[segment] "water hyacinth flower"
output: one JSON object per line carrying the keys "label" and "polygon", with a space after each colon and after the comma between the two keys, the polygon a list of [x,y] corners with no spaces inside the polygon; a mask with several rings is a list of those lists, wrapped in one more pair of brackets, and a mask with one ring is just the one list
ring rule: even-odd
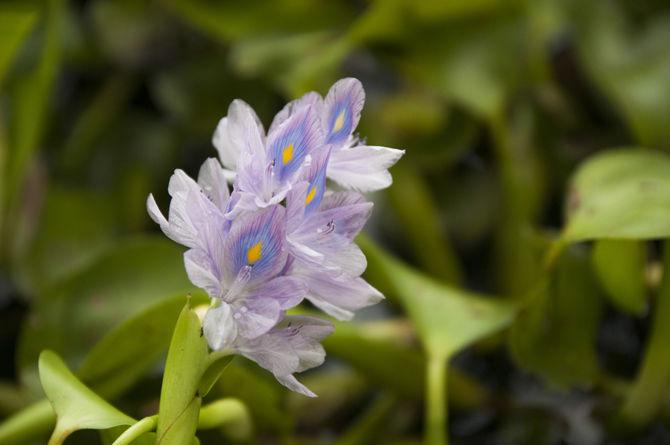
{"label": "water hyacinth flower", "polygon": [[[267,134],[252,108],[241,100],[234,100],[214,133],[213,142],[219,153],[219,160],[210,158],[202,165],[196,182],[181,170],[175,170],[168,187],[171,200],[167,219],[161,212],[151,194],[146,202],[149,214],[167,236],[188,248],[184,255],[185,268],[190,280],[208,293],[213,301],[203,320],[203,331],[211,348],[243,355],[273,373],[279,382],[293,390],[309,396],[315,395],[292,375],[319,365],[324,361],[325,353],[320,343],[334,329],[329,322],[314,317],[290,316],[285,313],[306,299],[336,319],[350,319],[356,310],[380,301],[384,296],[360,277],[367,265],[364,255],[354,241],[371,214],[372,206],[360,192],[380,189],[392,184],[388,168],[402,156],[403,150],[360,145],[354,133],[364,102],[364,91],[355,78],[337,81],[324,100],[318,93],[309,93],[284,107],[274,119]],[[337,191],[328,190],[328,177],[349,190]]]}

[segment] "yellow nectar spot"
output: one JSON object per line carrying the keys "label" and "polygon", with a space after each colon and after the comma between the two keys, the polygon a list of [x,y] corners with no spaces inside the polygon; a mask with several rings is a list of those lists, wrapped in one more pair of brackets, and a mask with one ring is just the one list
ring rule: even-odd
{"label": "yellow nectar spot", "polygon": [[250,266],[257,262],[262,258],[262,242],[258,242],[247,250],[247,262]]}
{"label": "yellow nectar spot", "polygon": [[306,205],[309,205],[311,203],[315,196],[316,192],[316,186],[312,186],[306,197],[305,202]]}
{"label": "yellow nectar spot", "polygon": [[343,127],[345,119],[345,112],[346,111],[342,110],[337,117],[334,123],[332,132],[336,132],[339,131]]}
{"label": "yellow nectar spot", "polygon": [[287,165],[293,158],[293,156],[294,148],[293,143],[289,143],[282,151],[282,161],[283,165]]}

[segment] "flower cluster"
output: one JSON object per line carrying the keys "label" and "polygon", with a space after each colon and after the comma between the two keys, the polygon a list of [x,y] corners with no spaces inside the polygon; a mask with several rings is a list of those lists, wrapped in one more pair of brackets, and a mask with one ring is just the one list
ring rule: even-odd
{"label": "flower cluster", "polygon": [[[168,189],[171,199],[168,218],[164,218],[151,194],[147,203],[149,213],[167,236],[188,248],[184,255],[186,270],[191,281],[208,293],[213,302],[204,319],[204,334],[213,350],[227,349],[247,357],[273,373],[282,384],[293,390],[311,396],[315,395],[296,380],[293,374],[322,364],[325,353],[319,342],[332,331],[332,324],[318,318],[286,315],[286,311],[306,299],[336,319],[350,319],[356,310],[377,302],[384,297],[360,277],[366,267],[366,258],[353,241],[369,217],[372,205],[359,193],[383,188],[392,184],[388,168],[402,156],[403,150],[363,145],[354,134],[364,102],[364,92],[359,80],[348,78],[336,82],[324,98],[313,92],[286,105],[275,117],[266,136],[262,124],[252,109],[242,100],[233,101],[226,116],[219,123],[213,138],[220,160],[210,158],[202,165],[196,182],[179,169],[171,177]],[[342,187],[340,191],[326,191],[327,177]]]}

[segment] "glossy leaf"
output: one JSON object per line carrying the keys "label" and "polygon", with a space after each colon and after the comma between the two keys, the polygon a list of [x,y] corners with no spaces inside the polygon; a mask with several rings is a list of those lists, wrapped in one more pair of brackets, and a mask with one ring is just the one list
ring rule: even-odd
{"label": "glossy leaf", "polygon": [[571,242],[593,239],[611,238],[628,239],[646,239],[670,237],[670,156],[660,152],[638,149],[621,149],[601,153],[587,160],[578,170],[572,180],[567,203],[567,222],[563,234],[563,240]]}
{"label": "glossy leaf", "polygon": [[386,253],[366,239],[364,245],[370,266],[383,272],[394,289],[397,297],[415,326],[427,354],[426,383],[425,397],[426,403],[425,428],[425,440],[427,445],[442,445],[447,443],[446,423],[447,417],[446,392],[447,360],[455,353],[488,335],[492,334],[508,325],[516,313],[516,307],[511,303],[476,295],[438,283],[403,264]]}
{"label": "glossy leaf", "polygon": [[616,240],[604,239],[596,242],[593,249],[592,258],[595,271],[602,286],[613,303],[621,310],[638,315],[642,315],[647,307],[645,277],[644,277],[646,262],[646,243],[633,240]]}
{"label": "glossy leaf", "polygon": [[45,392],[57,416],[57,422],[56,427],[49,441],[49,445],[59,445],[73,432],[83,429],[106,429],[121,425],[132,425],[136,421],[113,407],[78,380],[69,370],[63,361],[54,353],[50,351],[45,351],[40,356],[39,364],[41,381]]}
{"label": "glossy leaf", "polygon": [[446,358],[488,335],[492,334],[508,325],[512,320],[516,312],[515,304],[474,294],[439,283],[410,268],[391,256],[369,241],[365,239],[364,246],[370,263],[369,267],[383,271],[394,288],[396,296],[412,320],[428,353]]}
{"label": "glossy leaf", "polygon": [[202,398],[198,391],[201,377],[207,363],[208,347],[203,335],[200,320],[188,303],[182,310],[175,327],[168,353],[161,391],[157,430],[157,443],[163,445],[181,445],[191,443],[195,435]]}
{"label": "glossy leaf", "polygon": [[[168,347],[173,329],[185,299],[184,294],[159,302],[124,322],[107,334],[88,354],[78,370],[77,375],[100,394],[113,396],[121,393],[141,378],[143,374],[163,356]],[[192,301],[206,302],[207,298],[203,294],[192,297]]]}
{"label": "glossy leaf", "polygon": [[207,395],[225,370],[234,358],[234,355],[220,355],[215,352],[210,354],[206,363],[204,364],[205,368],[201,377],[198,389],[199,394],[203,397]]}

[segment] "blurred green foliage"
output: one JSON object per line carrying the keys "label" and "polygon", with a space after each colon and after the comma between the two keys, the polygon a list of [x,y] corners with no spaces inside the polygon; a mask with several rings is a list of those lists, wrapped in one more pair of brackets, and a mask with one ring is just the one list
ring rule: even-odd
{"label": "blurred green foliage", "polygon": [[[0,443],[44,443],[55,422],[39,381],[38,359],[45,348],[59,354],[43,356],[43,377],[97,392],[131,420],[156,415],[165,353],[186,293],[199,303],[205,298],[186,280],[179,247],[157,234],[144,209],[149,192],[165,205],[167,179],[175,167],[194,173],[205,158],[216,155],[210,141],[215,126],[235,97],[250,102],[266,125],[284,102],[312,89],[322,92],[343,75],[359,77],[368,93],[359,131],[376,144],[407,149],[391,188],[373,197],[377,207],[363,243],[370,262],[367,277],[388,299],[352,323],[341,323],[326,343],[328,364],[301,377],[322,397],[305,401],[277,386],[269,375],[241,359],[233,360],[202,403],[234,396],[233,401],[208,407],[210,429],[198,432],[201,443],[372,444],[444,443],[448,434],[455,443],[545,444],[670,443],[668,332],[670,312],[667,239],[670,231],[670,10],[662,0],[422,0],[267,0],[257,1],[172,0],[136,1],[33,0],[0,3],[0,410],[11,418],[0,425]],[[125,428],[100,433],[76,432],[65,443],[113,443]]]}

